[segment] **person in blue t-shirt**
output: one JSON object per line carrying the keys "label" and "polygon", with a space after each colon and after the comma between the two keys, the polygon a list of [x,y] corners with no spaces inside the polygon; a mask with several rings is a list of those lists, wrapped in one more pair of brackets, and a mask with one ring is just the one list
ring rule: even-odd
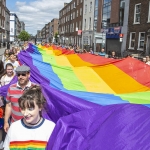
{"label": "person in blue t-shirt", "polygon": [[100,56],[105,57],[106,53],[105,54],[105,50],[106,49],[102,48],[100,53],[99,54]]}

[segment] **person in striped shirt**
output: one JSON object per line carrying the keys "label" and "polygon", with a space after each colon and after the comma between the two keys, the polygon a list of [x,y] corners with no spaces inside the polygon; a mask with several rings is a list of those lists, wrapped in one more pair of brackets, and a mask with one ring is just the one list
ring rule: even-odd
{"label": "person in striped shirt", "polygon": [[16,74],[18,78],[18,82],[14,84],[10,85],[10,87],[8,89],[6,100],[6,104],[4,120],[4,128],[5,132],[7,132],[9,127],[9,119],[11,115],[11,122],[14,122],[22,118],[22,115],[20,111],[18,103],[18,99],[21,97],[24,92],[25,91],[35,84],[33,83],[29,80],[30,76],[30,68],[27,66],[24,65],[17,67],[16,72]]}
{"label": "person in striped shirt", "polygon": [[21,112],[23,116],[24,117],[20,120],[16,121],[12,123],[8,131],[4,144],[4,150],[45,150],[49,139],[50,138],[55,126],[55,123],[42,117],[42,110],[46,110],[45,105],[46,107],[46,100],[43,95],[40,87],[36,85],[35,85],[30,88],[20,97],[18,101]]}

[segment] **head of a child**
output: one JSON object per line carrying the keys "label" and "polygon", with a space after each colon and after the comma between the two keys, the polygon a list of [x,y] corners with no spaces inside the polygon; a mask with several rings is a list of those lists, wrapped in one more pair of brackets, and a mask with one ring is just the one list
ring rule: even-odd
{"label": "head of a child", "polygon": [[33,124],[33,125],[38,123],[41,119],[41,114],[42,116],[41,112],[44,107],[44,106],[46,102],[46,101],[42,93],[40,86],[35,85],[30,88],[20,97],[18,101],[21,113],[22,113],[24,120],[27,124]]}

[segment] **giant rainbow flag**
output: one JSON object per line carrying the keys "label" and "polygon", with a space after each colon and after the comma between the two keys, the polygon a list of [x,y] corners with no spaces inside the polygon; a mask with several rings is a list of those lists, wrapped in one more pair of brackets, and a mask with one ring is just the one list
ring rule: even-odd
{"label": "giant rainbow flag", "polygon": [[[150,149],[150,108],[150,103],[149,99],[150,95],[150,66],[143,63],[138,60],[131,58],[120,59],[116,60],[89,54],[90,53],[82,54],[73,54],[75,52],[53,46],[48,47],[31,45],[26,51],[22,51],[18,56],[21,63],[31,67],[31,81],[38,83],[42,86],[43,92],[48,102],[47,111],[42,113],[45,117],[55,122],[56,126],[47,146],[47,150],[123,150],[131,149],[132,150]],[[0,88],[0,94],[5,96],[7,91],[8,86]],[[12,82],[12,83],[17,81],[16,77]]]}

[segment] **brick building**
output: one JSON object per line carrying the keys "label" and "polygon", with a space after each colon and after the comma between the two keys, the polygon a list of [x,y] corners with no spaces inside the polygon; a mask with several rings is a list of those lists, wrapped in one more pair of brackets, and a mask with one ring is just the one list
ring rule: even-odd
{"label": "brick building", "polygon": [[59,11],[59,27],[60,43],[70,45],[75,44],[81,47],[82,41],[81,43],[82,37],[82,28],[83,10],[83,0],[73,0],[69,3],[65,3],[63,8]]}
{"label": "brick building", "polygon": [[50,42],[56,42],[55,35],[58,34],[59,20],[60,19],[55,18],[50,21],[52,22],[49,22],[49,33],[48,37]]}
{"label": "brick building", "polygon": [[5,42],[9,42],[10,40],[10,12],[6,6],[5,17],[5,36],[4,40]]}
{"label": "brick building", "polygon": [[128,31],[127,44],[126,44],[128,53],[132,53],[142,55],[150,55],[150,1],[148,0],[130,0],[129,13]]}
{"label": "brick building", "polygon": [[[116,51],[116,53],[120,56],[126,49],[126,44],[128,25],[128,20],[129,10],[128,12],[129,4],[129,0],[100,0],[99,3],[99,14],[101,9],[102,11],[102,16],[99,21],[100,23],[101,21],[101,25],[102,26],[98,25],[98,29],[102,31],[99,32],[103,33],[106,37],[105,45],[106,51],[108,54],[112,52],[112,51]],[[120,39],[120,34],[123,34],[123,39],[121,42]]]}
{"label": "brick building", "polygon": [[2,0],[1,2],[0,0],[0,43],[3,43],[5,39],[5,10],[6,4],[6,0]]}

